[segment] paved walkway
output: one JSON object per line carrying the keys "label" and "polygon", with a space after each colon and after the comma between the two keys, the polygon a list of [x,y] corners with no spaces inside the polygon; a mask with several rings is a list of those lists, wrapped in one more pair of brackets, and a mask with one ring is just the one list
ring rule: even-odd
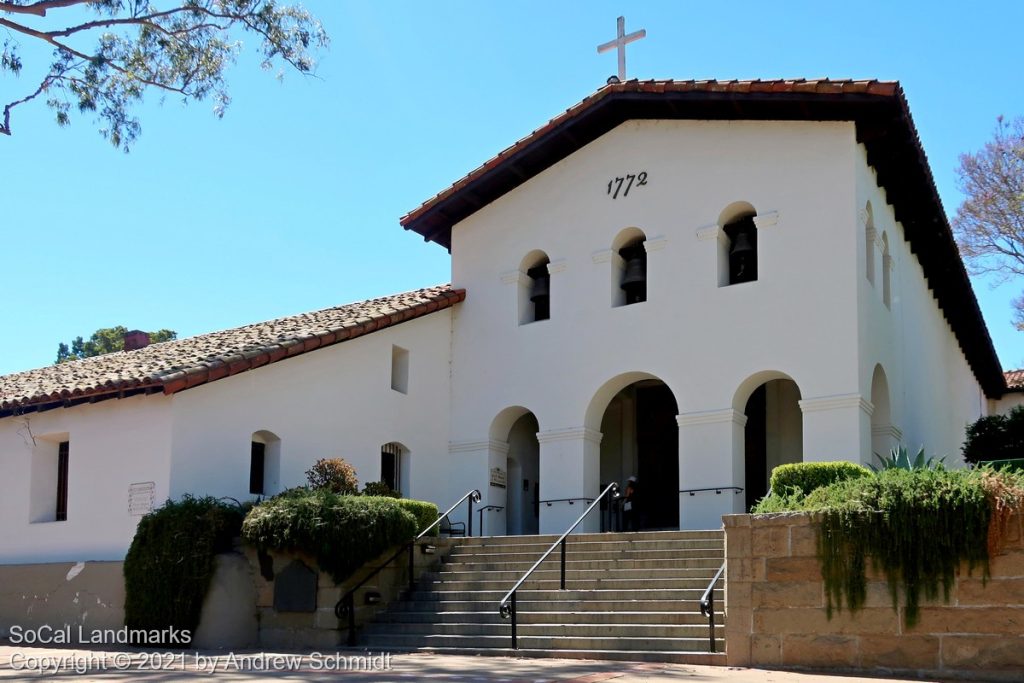
{"label": "paved walkway", "polygon": [[905,679],[885,679],[686,665],[546,659],[526,659],[419,654],[376,655],[367,659],[348,659],[359,655],[349,651],[297,654],[274,654],[248,651],[235,653],[157,653],[153,652],[81,650],[0,646],[0,681],[19,680],[118,681],[157,681],[220,680],[226,683],[272,679],[301,681],[340,680],[344,683],[446,681],[465,683],[598,683],[605,681],[624,683],[690,681],[696,683],[810,683],[815,682],[862,683]]}

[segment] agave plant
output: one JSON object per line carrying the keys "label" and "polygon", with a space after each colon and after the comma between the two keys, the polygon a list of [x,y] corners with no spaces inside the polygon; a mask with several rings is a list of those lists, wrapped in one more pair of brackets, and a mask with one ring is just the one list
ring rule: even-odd
{"label": "agave plant", "polygon": [[912,460],[907,449],[903,445],[890,450],[889,454],[885,456],[875,453],[875,457],[879,460],[881,466],[868,465],[875,472],[892,469],[913,470],[937,469],[944,466],[945,456],[938,458],[926,456],[923,445]]}

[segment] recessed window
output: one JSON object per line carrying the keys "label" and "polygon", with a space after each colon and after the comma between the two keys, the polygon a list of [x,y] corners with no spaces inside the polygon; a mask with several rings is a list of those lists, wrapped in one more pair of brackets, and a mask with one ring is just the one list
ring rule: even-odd
{"label": "recessed window", "polygon": [[30,478],[30,521],[34,523],[43,522],[66,521],[68,517],[68,511],[70,476],[70,442],[65,434],[36,437],[33,451]]}
{"label": "recessed window", "polygon": [[392,346],[391,379],[391,389],[404,394],[408,394],[409,366],[409,351],[398,346]]}
{"label": "recessed window", "polygon": [[865,228],[865,235],[866,277],[871,286],[875,284],[875,243],[876,233],[873,221],[873,214],[871,204],[868,203],[865,210],[866,215]]}
{"label": "recessed window", "polygon": [[254,441],[251,445],[250,474],[249,492],[252,494],[264,495],[265,491],[265,482],[266,444]]}
{"label": "recessed window", "polygon": [[628,228],[619,234],[613,242],[611,262],[612,278],[612,306],[621,306],[644,302],[647,298],[647,262],[646,239],[644,233],[637,228]]}
{"label": "recessed window", "polygon": [[271,432],[264,430],[253,432],[250,447],[249,492],[254,495],[268,496],[278,492],[279,487],[281,440]]}
{"label": "recessed window", "polygon": [[398,443],[393,442],[381,446],[380,481],[388,486],[391,490],[408,495],[409,491],[409,477],[408,450]]}
{"label": "recessed window", "polygon": [[551,314],[550,301],[551,301],[549,264],[550,260],[544,252],[536,251],[530,253],[523,261],[520,270],[527,277],[520,277],[519,294],[520,325],[549,319]]}
{"label": "recessed window", "polygon": [[891,307],[891,278],[892,262],[887,234],[883,232],[882,239],[883,250],[882,259],[882,294],[883,302],[886,307]]}
{"label": "recessed window", "polygon": [[724,226],[723,231],[726,237],[728,266],[728,284],[732,285],[758,280],[757,230],[752,216],[747,216]]}

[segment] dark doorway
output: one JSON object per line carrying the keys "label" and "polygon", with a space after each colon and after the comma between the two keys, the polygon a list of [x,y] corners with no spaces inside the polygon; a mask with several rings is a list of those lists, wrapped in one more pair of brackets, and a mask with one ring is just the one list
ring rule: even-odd
{"label": "dark doorway", "polygon": [[762,384],[751,395],[746,404],[745,411],[747,418],[745,430],[745,500],[748,509],[767,494],[771,474],[775,467],[789,463],[801,462],[803,458],[802,437],[802,414],[799,403],[801,397],[799,387],[790,379],[775,379]]}
{"label": "dark doorway", "polygon": [[767,494],[767,477],[766,390],[765,385],[760,385],[747,401],[745,412],[747,419],[745,430],[745,464],[746,480],[745,484],[746,506],[747,511],[761,498]]}
{"label": "dark doorway", "polygon": [[636,397],[637,452],[639,482],[646,529],[679,529],[679,486],[677,405],[671,390],[664,383],[651,386],[637,386]]}

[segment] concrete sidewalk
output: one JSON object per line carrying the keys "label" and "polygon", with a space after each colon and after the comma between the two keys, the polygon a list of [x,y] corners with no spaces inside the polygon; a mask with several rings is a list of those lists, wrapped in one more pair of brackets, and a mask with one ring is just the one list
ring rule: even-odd
{"label": "concrete sidewalk", "polygon": [[386,682],[451,681],[467,683],[537,683],[558,681],[568,683],[692,681],[702,683],[802,683],[821,682],[852,683],[898,679],[870,678],[692,665],[443,655],[362,653],[344,649],[327,653],[199,652],[169,652],[66,649],[0,646],[0,681],[45,679],[56,677],[78,681],[179,681],[216,679],[233,682],[270,679],[312,681],[342,680],[347,683]]}

